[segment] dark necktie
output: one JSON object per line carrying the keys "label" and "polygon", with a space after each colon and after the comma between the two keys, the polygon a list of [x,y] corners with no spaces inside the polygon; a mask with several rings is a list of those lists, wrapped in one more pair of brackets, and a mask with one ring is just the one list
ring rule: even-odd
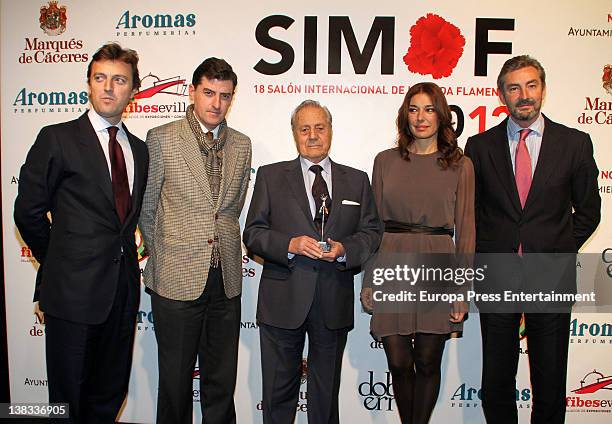
{"label": "dark necktie", "polygon": [[329,214],[331,210],[331,197],[330,197],[327,185],[321,174],[323,169],[320,165],[313,165],[308,169],[316,175],[312,186],[312,193],[315,203],[315,216],[314,220],[320,228],[322,220],[322,197],[327,197],[325,202],[327,210],[325,213],[325,220],[329,219]]}
{"label": "dark necktie", "polygon": [[107,128],[109,136],[109,153],[111,165],[111,169],[112,185],[115,202],[115,206],[121,223],[123,224],[131,208],[131,199],[125,160],[123,152],[116,138],[118,129],[115,125]]}

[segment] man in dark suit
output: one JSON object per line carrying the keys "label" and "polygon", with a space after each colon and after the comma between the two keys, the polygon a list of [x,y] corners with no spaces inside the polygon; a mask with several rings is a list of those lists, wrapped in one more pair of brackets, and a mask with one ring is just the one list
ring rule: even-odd
{"label": "man in dark suit", "polygon": [[[543,116],[540,110],[546,91],[544,70],[538,61],[528,56],[518,56],[506,61],[497,79],[500,100],[508,107],[510,117],[494,128],[468,139],[465,151],[473,162],[476,176],[476,223],[477,229],[476,252],[504,254],[504,268],[510,260],[522,264],[529,264],[534,256],[546,259],[545,254],[575,254],[595,230],[600,220],[600,199],[597,183],[598,172],[593,156],[593,146],[588,134],[560,125]],[[485,417],[489,423],[514,423],[518,422],[515,393],[516,376],[519,353],[519,323],[523,311],[525,316],[532,389],[531,423],[563,423],[565,414],[566,375],[571,305],[547,309],[547,304],[527,309],[480,314],[483,353],[482,398]],[[538,290],[536,281],[525,265],[518,265],[522,269],[522,289],[526,291]],[[575,265],[574,261],[564,278],[566,291],[575,291]],[[511,287],[521,287],[509,277],[506,282]]]}
{"label": "man in dark suit", "polygon": [[[331,161],[328,156],[332,135],[332,119],[328,109],[308,99],[296,108],[290,120],[299,157],[295,160],[268,165],[259,168],[244,233],[244,241],[250,252],[263,258],[265,262],[260,282],[257,315],[260,333],[263,386],[263,418],[265,423],[291,423],[295,417],[301,374],[302,356],[306,332],[309,340],[308,355],[308,420],[313,423],[339,423],[338,400],[341,364],[348,331],[353,327],[354,288],[353,277],[378,246],[382,233],[367,175],[363,172]],[[327,252],[320,246],[321,230],[331,249]]]}
{"label": "man in dark suit", "polygon": [[138,57],[135,51],[121,48],[118,44],[106,44],[93,55],[87,73],[91,109],[76,120],[45,127],[41,130],[21,170],[18,196],[15,203],[14,219],[23,239],[31,249],[39,264],[35,297],[45,314],[46,328],[46,349],[49,402],[69,402],[71,422],[114,422],[127,393],[140,286],[140,277],[135,240],[135,232],[147,178],[148,154],[145,144],[130,133],[121,122],[122,113],[140,84],[137,66]]}

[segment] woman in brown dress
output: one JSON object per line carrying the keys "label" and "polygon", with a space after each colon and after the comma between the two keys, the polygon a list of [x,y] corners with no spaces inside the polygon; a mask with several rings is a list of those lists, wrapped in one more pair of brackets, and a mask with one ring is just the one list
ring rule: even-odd
{"label": "woman in brown dress", "polygon": [[[475,238],[474,209],[474,173],[472,164],[459,147],[452,125],[450,108],[440,88],[434,83],[421,83],[411,87],[405,97],[397,116],[398,147],[380,152],[376,157],[373,170],[373,189],[380,217],[385,223],[385,231],[378,254],[404,253],[409,254],[470,254],[474,252]],[[371,332],[377,338],[382,340],[392,378],[396,403],[402,423],[427,423],[437,400],[440,386],[440,366],[446,341],[451,333],[461,331],[466,308],[464,303],[443,303],[414,312],[380,313],[374,311],[371,321]],[[373,310],[372,287],[364,287],[361,297],[365,310]]]}

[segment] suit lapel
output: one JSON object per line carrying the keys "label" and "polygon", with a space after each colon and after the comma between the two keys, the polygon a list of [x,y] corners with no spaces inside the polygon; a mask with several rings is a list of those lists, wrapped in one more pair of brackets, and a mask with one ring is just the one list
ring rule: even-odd
{"label": "suit lapel", "polygon": [[316,228],[311,214],[309,202],[305,187],[304,178],[303,176],[299,157],[288,164],[285,170],[285,177],[289,187],[300,208],[304,214],[312,229],[316,232]]}
{"label": "suit lapel", "polygon": [[510,199],[512,204],[519,214],[522,210],[514,176],[511,159],[506,128],[508,118],[495,128],[495,132],[491,141],[491,147],[489,151],[491,160],[494,168],[500,180]]}
{"label": "suit lapel", "polygon": [[341,212],[341,195],[342,187],[350,183],[346,179],[344,171],[339,167],[330,159],[332,173],[332,201],[331,212],[327,223],[324,229],[325,234],[328,234],[337,220]]}
{"label": "suit lapel", "polygon": [[532,182],[525,206],[525,210],[533,203],[535,199],[545,186],[548,180],[558,164],[557,158],[561,154],[557,140],[558,136],[556,130],[555,124],[547,118],[545,118],[544,130],[539,154]]}
{"label": "suit lapel", "polygon": [[237,168],[236,165],[239,153],[231,136],[228,129],[226,129],[227,133],[227,137],[223,149],[222,167],[221,170],[222,171],[221,184],[218,201],[218,204],[221,205],[223,200],[232,181]]}
{"label": "suit lapel", "polygon": [[204,163],[201,152],[199,148],[198,142],[189,125],[185,118],[182,123],[182,126],[179,134],[181,138],[180,149],[182,155],[188,167],[194,178],[202,190],[206,198],[213,207],[215,207],[212,200],[212,195]]}
{"label": "suit lapel", "polygon": [[[80,117],[78,122],[79,126],[79,141],[84,148],[84,159],[89,165],[88,167],[91,171],[93,178],[100,187],[104,196],[108,199],[114,211],[115,206],[114,197],[112,189],[112,184],[107,161],[99,141],[99,139],[88,117],[87,112]],[[116,212],[114,215],[118,223],[119,221]]]}

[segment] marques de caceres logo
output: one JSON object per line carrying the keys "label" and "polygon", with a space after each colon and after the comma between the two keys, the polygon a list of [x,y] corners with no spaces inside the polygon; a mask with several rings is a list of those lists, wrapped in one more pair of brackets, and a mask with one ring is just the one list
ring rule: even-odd
{"label": "marques de caceres logo", "polygon": [[411,39],[409,48],[403,59],[409,71],[423,75],[430,75],[435,79],[450,76],[462,55],[465,44],[465,38],[458,27],[435,14],[430,13],[418,19],[410,30]]}
{"label": "marques de caceres logo", "polygon": [[[79,63],[86,62],[90,59],[87,53],[81,53],[84,43],[82,39],[77,39],[73,37],[69,39],[38,37],[38,33],[36,36],[26,36],[24,40],[24,47],[17,59],[17,63],[25,65],[44,64],[71,63]],[[40,7],[40,12],[38,16],[39,26],[46,35],[52,37],[61,35],[65,32],[67,23],[67,10],[65,5],[58,6],[57,1],[52,0]]]}
{"label": "marques de caceres logo", "polygon": [[[612,101],[606,99],[597,95],[595,96],[586,96],[584,106],[583,112],[578,116],[577,120],[579,124],[591,125],[595,124],[611,126],[612,124]],[[601,78],[603,88],[607,94],[612,95],[612,64],[608,64],[603,66],[603,74]]]}
{"label": "marques de caceres logo", "polygon": [[[612,394],[612,375],[607,376],[595,369],[587,374],[580,380],[580,387],[570,391],[576,395],[566,397],[566,406],[570,409],[575,409],[588,408],[581,411],[584,412],[594,412],[601,413],[603,412],[612,413],[612,398],[602,399],[601,395],[607,392],[608,395]],[[599,398],[595,399],[591,398],[584,398],[577,395],[591,395],[597,393]],[[608,409],[606,412],[601,409]]]}
{"label": "marques de caceres logo", "polygon": [[55,36],[62,34],[66,30],[67,16],[67,9],[65,5],[58,6],[57,1],[52,0],[48,2],[48,5],[41,6],[40,11],[40,18],[39,16],[40,27],[46,35]]}

